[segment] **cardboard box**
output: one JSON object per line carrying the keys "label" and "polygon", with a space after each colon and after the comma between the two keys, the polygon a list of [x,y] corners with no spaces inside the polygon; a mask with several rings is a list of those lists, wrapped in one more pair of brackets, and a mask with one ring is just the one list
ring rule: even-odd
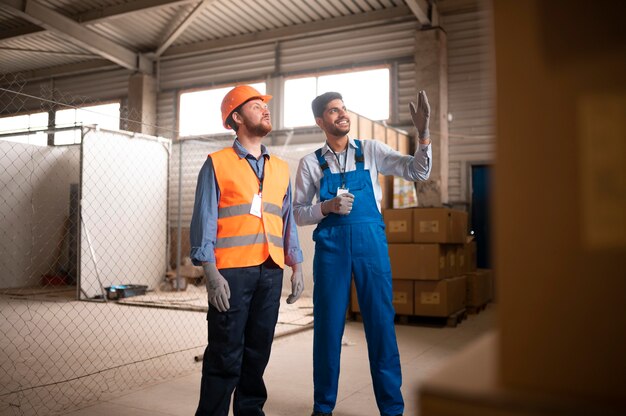
{"label": "cardboard box", "polygon": [[413,223],[412,209],[385,209],[383,212],[383,217],[385,225],[387,240],[390,243],[412,243]]}
{"label": "cardboard box", "polygon": [[396,314],[403,315],[414,315],[414,281],[393,280],[392,283],[393,297],[392,301]]}
{"label": "cardboard box", "polygon": [[[392,301],[396,314],[403,315],[413,315],[414,300],[413,287],[413,281],[393,280],[392,285],[393,297]],[[352,312],[360,312],[357,296],[356,289],[353,281],[351,287],[351,297],[350,308]]]}
{"label": "cardboard box", "polygon": [[450,243],[465,243],[468,233],[468,214],[466,211],[456,210],[451,210],[451,217],[452,225],[451,223]]}
{"label": "cardboard box", "polygon": [[440,207],[441,208],[417,208],[413,209],[413,243],[464,243],[466,238],[467,222],[467,213],[463,211]]}
{"label": "cardboard box", "polygon": [[464,271],[460,269],[460,264],[458,260],[457,251],[459,246],[454,244],[446,244],[445,247],[447,262],[448,272],[449,276],[456,276],[464,274]]}
{"label": "cardboard box", "polygon": [[465,307],[466,293],[466,276],[457,276],[437,281],[426,281],[422,280],[414,281],[414,292],[415,296],[414,305],[414,315],[421,316],[447,317]]}
{"label": "cardboard box", "polygon": [[471,272],[477,270],[477,248],[476,241],[471,241],[464,244],[465,255],[466,259],[466,263],[464,272]]}
{"label": "cardboard box", "polygon": [[468,272],[467,251],[466,244],[456,246],[455,254],[458,274],[464,274]]}
{"label": "cardboard box", "polygon": [[467,279],[466,302],[467,306],[472,307],[479,307],[488,303],[491,295],[491,281],[489,273],[479,271],[474,272],[470,272],[466,274]]}
{"label": "cardboard box", "polygon": [[393,243],[388,245],[392,271],[392,276],[394,280],[438,280],[450,276],[447,265],[446,250],[444,245],[440,244],[403,244]]}
{"label": "cardboard box", "polygon": [[495,299],[496,288],[495,285],[495,278],[494,274],[493,269],[477,269],[476,272],[484,275],[487,282],[487,297],[489,301],[494,301]]}
{"label": "cardboard box", "polygon": [[476,241],[471,241],[463,244],[455,245],[456,249],[456,256],[457,274],[464,274],[469,272],[473,272],[477,270],[477,264]]}

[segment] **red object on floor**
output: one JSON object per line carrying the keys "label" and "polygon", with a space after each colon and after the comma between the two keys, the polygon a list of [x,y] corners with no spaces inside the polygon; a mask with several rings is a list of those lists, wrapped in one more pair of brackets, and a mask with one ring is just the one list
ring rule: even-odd
{"label": "red object on floor", "polygon": [[66,285],[68,284],[66,276],[61,275],[45,274],[46,275],[42,275],[41,281],[41,285],[44,286],[57,286]]}

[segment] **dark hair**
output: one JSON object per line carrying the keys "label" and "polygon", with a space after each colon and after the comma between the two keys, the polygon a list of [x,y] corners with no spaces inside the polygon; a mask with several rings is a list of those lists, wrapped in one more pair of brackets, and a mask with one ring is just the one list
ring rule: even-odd
{"label": "dark hair", "polygon": [[327,92],[320,95],[315,98],[312,102],[312,108],[313,114],[315,118],[322,117],[328,103],[336,99],[344,100],[341,94],[337,92]]}

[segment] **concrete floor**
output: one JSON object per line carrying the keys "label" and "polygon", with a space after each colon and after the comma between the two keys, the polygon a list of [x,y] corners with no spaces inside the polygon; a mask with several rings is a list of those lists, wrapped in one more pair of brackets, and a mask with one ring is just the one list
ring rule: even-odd
{"label": "concrete floor", "polygon": [[[410,324],[400,324],[396,326],[403,372],[403,391],[405,403],[405,415],[418,415],[418,401],[417,392],[422,380],[434,371],[449,357],[485,333],[494,328],[496,307],[490,304],[485,310],[476,315],[471,315],[456,328],[419,326]],[[276,339],[265,377],[269,397],[264,409],[267,416],[279,416],[310,415],[312,407],[312,329],[285,336]],[[188,416],[194,414],[198,399],[201,363],[192,374],[142,388],[67,414],[73,416]],[[334,412],[334,416],[374,416],[379,414],[375,403],[369,371],[366,346],[362,324],[358,322],[348,322],[345,330],[338,402]]]}

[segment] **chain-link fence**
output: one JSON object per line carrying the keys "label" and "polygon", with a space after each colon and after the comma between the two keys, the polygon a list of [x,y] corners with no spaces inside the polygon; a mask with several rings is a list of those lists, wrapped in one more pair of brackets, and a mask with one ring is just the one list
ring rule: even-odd
{"label": "chain-link fence", "polygon": [[[2,118],[45,113],[45,123],[0,133],[0,415],[58,415],[139,387],[200,369],[194,358],[201,356],[207,342],[206,322],[207,300],[201,269],[189,264],[189,227],[198,171],[209,153],[232,143],[205,139],[176,141],[95,126],[54,126],[54,114],[61,108],[78,108],[91,100],[66,96],[55,90],[30,91],[24,82],[2,78],[0,82],[0,122]],[[277,336],[312,326],[311,283],[303,299],[290,306],[282,301]],[[314,149],[314,145],[288,146],[269,147],[289,163],[293,175],[300,157]],[[305,273],[310,275],[313,250],[309,227],[299,229],[305,260]],[[61,132],[72,132],[74,139],[58,141]],[[122,116],[120,126],[128,125],[129,120]],[[291,288],[285,283],[283,292],[286,296]],[[122,115],[130,114],[123,108],[119,108]]]}

